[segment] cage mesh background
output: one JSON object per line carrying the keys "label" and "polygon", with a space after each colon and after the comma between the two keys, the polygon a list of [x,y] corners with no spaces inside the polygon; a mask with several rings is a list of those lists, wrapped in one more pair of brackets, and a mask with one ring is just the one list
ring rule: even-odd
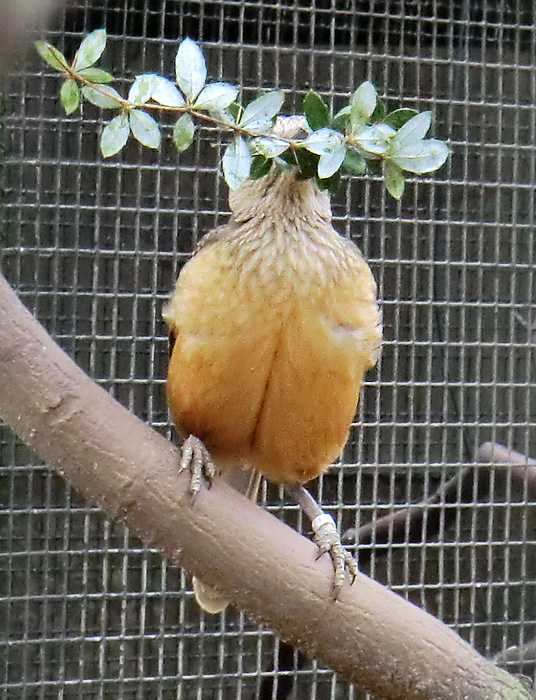
{"label": "cage mesh background", "polygon": [[[127,81],[141,71],[171,73],[178,37],[189,35],[203,44],[211,77],[239,84],[247,100],[269,86],[286,90],[288,110],[298,110],[305,91],[314,86],[336,110],[362,80],[371,78],[392,109],[400,104],[434,111],[433,135],[450,140],[453,158],[436,176],[412,181],[400,205],[387,197],[379,180],[346,180],[333,204],[337,228],[361,247],[380,285],[386,336],[381,363],[368,374],[362,402],[342,460],[312,488],[343,528],[357,527],[394,509],[426,498],[461,467],[474,464],[477,447],[486,440],[500,441],[523,453],[536,455],[534,216],[536,117],[536,11],[522,0],[429,0],[210,2],[73,0],[49,34],[49,40],[70,55],[86,32],[105,26],[111,38],[102,64]],[[120,156],[104,162],[98,151],[98,134],[106,115],[86,105],[82,116],[64,117],[57,100],[58,80],[31,52],[6,83],[3,116],[2,268],[26,304],[81,367],[140,418],[172,437],[163,389],[167,358],[167,336],[160,314],[178,272],[201,235],[227,214],[226,190],[217,173],[218,153],[207,141],[220,138],[204,129],[191,150],[179,158],[167,140],[159,153],[130,144]],[[204,616],[193,601],[190,579],[80,499],[6,429],[0,426],[0,681],[4,698],[362,698],[361,693],[318,664],[305,660],[233,609],[217,617]],[[535,516],[528,488],[511,478],[491,478],[489,494],[480,494],[474,471],[468,497],[459,490],[452,517],[442,518],[436,536],[362,550],[363,570],[447,622],[488,657],[531,641],[536,634],[536,579]],[[264,486],[262,501],[277,515],[307,530],[276,486]],[[535,665],[529,660],[509,667],[533,677]]]}

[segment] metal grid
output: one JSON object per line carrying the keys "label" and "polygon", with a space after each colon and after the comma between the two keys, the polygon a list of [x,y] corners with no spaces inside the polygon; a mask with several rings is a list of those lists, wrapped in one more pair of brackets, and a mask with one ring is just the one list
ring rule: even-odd
{"label": "metal grid", "polygon": [[[189,35],[203,42],[211,76],[239,84],[248,97],[270,85],[287,89],[292,110],[312,85],[335,106],[363,79],[371,78],[390,103],[433,109],[435,135],[449,139],[454,153],[448,168],[410,186],[400,206],[388,199],[378,181],[346,181],[334,204],[337,228],[357,242],[373,267],[382,295],[386,340],[379,368],[369,373],[363,399],[343,459],[312,489],[345,528],[358,526],[390,510],[425,498],[462,466],[472,464],[479,443],[497,439],[523,453],[536,455],[534,213],[536,118],[536,11],[522,0],[464,0],[224,1],[203,2],[73,0],[49,38],[69,54],[86,31],[105,26],[111,36],[105,62],[127,77],[150,69],[170,74],[177,36]],[[197,610],[188,579],[76,496],[4,428],[0,427],[0,688],[8,698],[361,698],[360,693],[320,666],[305,660],[234,610],[213,618]],[[96,149],[101,116],[92,106],[84,108],[84,120],[63,117],[56,99],[58,84],[32,54],[6,84],[2,268],[23,299],[71,356],[127,407],[167,436],[171,431],[162,387],[168,349],[160,309],[197,239],[226,213],[226,191],[217,174],[216,153],[201,141],[179,160],[170,146],[155,154],[131,144],[120,158],[104,162]],[[536,597],[535,514],[526,485],[492,478],[488,496],[480,499],[476,480],[469,499],[459,494],[453,516],[430,540],[363,547],[363,569],[450,624],[488,657],[535,638]],[[266,486],[263,503],[281,517],[294,522],[295,513],[275,487]],[[511,667],[534,676],[534,662]]]}

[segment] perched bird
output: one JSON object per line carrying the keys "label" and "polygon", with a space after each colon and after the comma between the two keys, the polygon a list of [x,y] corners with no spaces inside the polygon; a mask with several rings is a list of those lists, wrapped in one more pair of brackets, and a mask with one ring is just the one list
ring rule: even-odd
{"label": "perched bird", "polygon": [[[315,539],[322,552],[329,551],[334,563],[336,593],[344,582],[346,567],[355,576],[356,562],[342,547],[333,519],[322,511],[302,485],[321,474],[342,451],[356,408],[364,372],[377,362],[381,337],[381,323],[373,276],[357,247],[334,231],[329,198],[313,180],[299,180],[294,172],[282,172],[274,167],[266,176],[248,181],[228,196],[232,215],[228,223],[205,235],[193,257],[182,269],[164,316],[170,328],[171,349],[166,395],[178,431],[187,438],[183,448],[182,466],[192,468],[192,491],[199,490],[203,473],[210,479],[215,471],[230,479],[236,466],[288,487],[312,521]],[[223,597],[194,579],[194,588],[199,604],[210,612],[217,612],[227,605]],[[249,496],[255,500],[259,479],[254,477],[249,482]]]}

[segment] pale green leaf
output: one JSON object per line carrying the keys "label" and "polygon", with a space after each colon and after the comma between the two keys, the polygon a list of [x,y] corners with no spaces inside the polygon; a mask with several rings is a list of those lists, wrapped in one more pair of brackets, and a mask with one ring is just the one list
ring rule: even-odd
{"label": "pale green leaf", "polygon": [[345,148],[344,139],[340,132],[324,127],[310,134],[303,143],[306,149],[311,152],[321,156],[335,151],[339,151],[341,147]]}
{"label": "pale green leaf", "polygon": [[392,145],[393,153],[398,153],[408,145],[423,140],[431,125],[431,113],[427,111],[418,114],[405,123],[397,132]]}
{"label": "pale green leaf", "polygon": [[49,65],[56,70],[63,72],[68,64],[68,63],[64,55],[52,45],[43,41],[36,41],[34,45],[39,54],[46,62]]}
{"label": "pale green leaf", "polygon": [[280,110],[285,98],[283,91],[271,91],[252,101],[245,109],[241,117],[239,124],[253,134],[262,134],[271,129],[272,124],[272,120]]}
{"label": "pale green leaf", "polygon": [[155,75],[154,85],[152,95],[152,99],[156,102],[164,106],[173,107],[181,107],[185,105],[185,101],[184,98],[173,82],[161,76]]}
{"label": "pale green leaf", "polygon": [[393,128],[384,124],[372,125],[374,126],[362,127],[355,136],[355,143],[363,150],[374,155],[385,155],[391,146],[391,142],[396,132]]}
{"label": "pale green leaf", "polygon": [[350,102],[350,116],[352,132],[367,122],[375,110],[378,98],[376,90],[374,86],[370,81],[366,81],[359,86],[352,96]]}
{"label": "pale green leaf", "polygon": [[130,123],[130,129],[135,139],[145,146],[155,149],[160,148],[161,138],[161,134],[160,129],[156,121],[148,114],[142,110],[134,109],[129,113]]}
{"label": "pale green leaf", "polygon": [[202,52],[197,43],[187,37],[181,43],[177,52],[175,63],[175,70],[177,83],[185,96],[192,102],[194,101],[206,83],[207,71],[205,60]]}
{"label": "pale green leaf", "polygon": [[125,113],[121,113],[109,122],[104,128],[101,134],[100,141],[101,152],[104,157],[109,157],[119,152],[127,143],[130,131],[128,115]]}
{"label": "pale green leaf", "polygon": [[331,178],[340,168],[344,160],[346,152],[346,147],[343,141],[339,146],[322,155],[318,163],[318,177],[321,179]]}
{"label": "pale green leaf", "polygon": [[95,67],[92,67],[79,71],[79,75],[89,81],[98,84],[108,83],[115,80],[114,76],[106,71]]}
{"label": "pale green leaf", "polygon": [[92,66],[101,56],[106,46],[107,37],[105,29],[100,29],[91,33],[82,41],[74,59],[73,66],[73,70],[78,71]]}
{"label": "pale green leaf", "polygon": [[96,88],[89,86],[84,86],[82,89],[82,94],[91,103],[101,108],[119,108],[122,99],[118,91],[109,86],[100,86]]}
{"label": "pale green leaf", "polygon": [[219,82],[209,84],[204,87],[200,93],[194,105],[195,109],[202,109],[220,111],[226,109],[235,99],[238,93],[238,88],[226,83]]}
{"label": "pale green leaf", "polygon": [[252,140],[251,145],[255,152],[264,156],[269,159],[279,156],[290,147],[287,141],[274,137],[259,137]]}
{"label": "pale green leaf", "polygon": [[179,152],[182,152],[188,149],[192,143],[194,137],[195,127],[194,123],[190,115],[185,113],[176,122],[173,129],[173,140],[176,147]]}
{"label": "pale green leaf", "polygon": [[385,167],[385,182],[387,190],[391,196],[397,200],[401,199],[405,186],[405,177],[400,167],[391,161],[387,161]]}
{"label": "pale green leaf", "polygon": [[247,180],[250,174],[252,158],[248,145],[242,136],[237,136],[234,140],[227,148],[224,154],[222,162],[223,172],[225,180],[231,190],[236,190]]}
{"label": "pale green leaf", "polygon": [[77,110],[80,102],[80,97],[78,85],[74,79],[67,79],[62,85],[60,92],[60,101],[67,115],[71,114]]}
{"label": "pale green leaf", "polygon": [[133,104],[139,105],[144,104],[149,101],[153,95],[156,84],[157,75],[148,73],[150,74],[142,74],[137,76],[130,88],[128,95],[128,101]]}
{"label": "pale green leaf", "polygon": [[402,150],[392,154],[389,158],[405,171],[421,174],[431,172],[436,170],[442,166],[446,160],[450,152],[449,148],[441,141],[434,139],[425,139],[405,146]]}
{"label": "pale green leaf", "polygon": [[211,109],[210,113],[213,118],[221,122],[222,124],[230,126],[235,126],[236,122],[235,118],[229,109],[220,109],[222,110]]}

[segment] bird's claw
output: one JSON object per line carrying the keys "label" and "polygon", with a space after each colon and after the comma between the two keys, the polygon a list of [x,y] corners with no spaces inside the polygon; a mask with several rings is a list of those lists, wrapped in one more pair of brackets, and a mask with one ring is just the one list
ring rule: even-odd
{"label": "bird's claw", "polygon": [[319,550],[318,559],[324,554],[329,552],[334,568],[334,580],[333,584],[335,600],[344,584],[347,569],[351,577],[351,583],[353,583],[358,573],[358,569],[357,562],[343,546],[334,520],[330,514],[323,513],[312,520],[313,538]]}
{"label": "bird's claw", "polygon": [[179,468],[179,473],[185,470],[189,470],[191,475],[190,486],[190,493],[194,498],[202,487],[205,480],[209,489],[216,474],[216,469],[208,450],[200,439],[194,435],[190,435],[183,444],[181,450],[181,460]]}

